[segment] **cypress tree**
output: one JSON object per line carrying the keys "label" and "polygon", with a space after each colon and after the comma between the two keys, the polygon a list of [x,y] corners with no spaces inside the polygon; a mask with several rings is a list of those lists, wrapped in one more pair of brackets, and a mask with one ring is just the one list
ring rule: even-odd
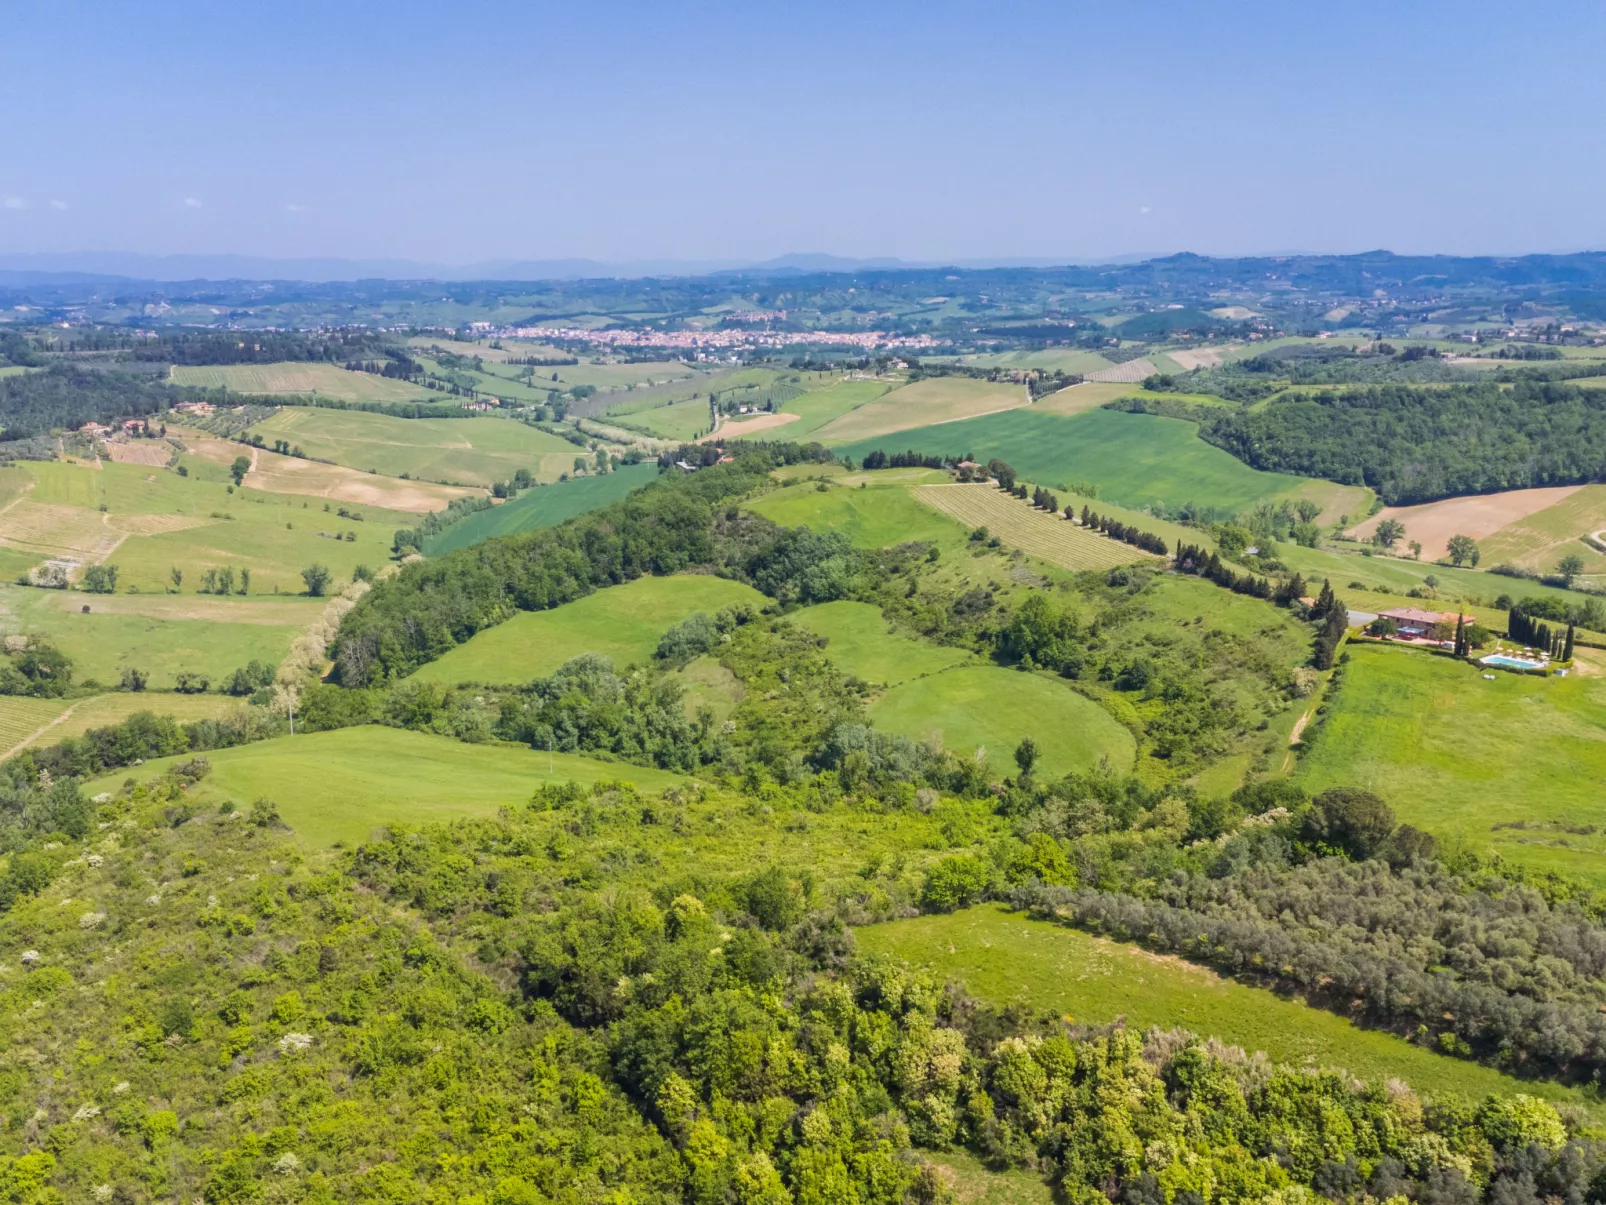
{"label": "cypress tree", "polygon": [[1575,627],[1574,623],[1569,623],[1565,635],[1563,650],[1562,661],[1571,662],[1574,656],[1575,632]]}
{"label": "cypress tree", "polygon": [[1466,657],[1467,651],[1464,618],[1463,614],[1458,613],[1457,621],[1454,638],[1454,655],[1458,657]]}

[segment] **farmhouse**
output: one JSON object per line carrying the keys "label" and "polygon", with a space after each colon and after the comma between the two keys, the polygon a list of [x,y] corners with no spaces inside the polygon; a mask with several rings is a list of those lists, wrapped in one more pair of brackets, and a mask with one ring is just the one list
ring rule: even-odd
{"label": "farmhouse", "polygon": [[1458,617],[1470,626],[1476,618],[1470,614],[1444,613],[1408,608],[1380,611],[1379,617],[1395,623],[1398,639],[1441,642],[1453,639]]}

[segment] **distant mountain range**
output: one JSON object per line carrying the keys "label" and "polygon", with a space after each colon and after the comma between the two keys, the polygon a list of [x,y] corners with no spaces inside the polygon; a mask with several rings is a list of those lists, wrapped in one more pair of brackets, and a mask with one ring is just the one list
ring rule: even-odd
{"label": "distant mountain range", "polygon": [[[467,281],[508,280],[563,280],[708,275],[727,272],[753,272],[767,275],[938,268],[1046,267],[1088,262],[1070,257],[910,261],[889,257],[859,259],[819,253],[794,253],[763,261],[721,260],[647,260],[608,262],[579,258],[540,260],[498,260],[456,265],[398,259],[274,258],[233,255],[150,255],[122,252],[0,253],[0,283],[11,285],[77,283],[97,279],[169,282],[207,280],[291,281],[321,283],[369,279]],[[1151,256],[1136,255],[1096,261],[1103,263],[1141,262]]]}

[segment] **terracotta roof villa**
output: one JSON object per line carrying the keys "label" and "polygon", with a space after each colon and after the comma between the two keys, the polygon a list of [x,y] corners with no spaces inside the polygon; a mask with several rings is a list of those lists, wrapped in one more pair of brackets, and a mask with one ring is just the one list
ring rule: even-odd
{"label": "terracotta roof villa", "polygon": [[1439,641],[1452,639],[1458,618],[1469,625],[1475,622],[1475,617],[1469,614],[1450,612],[1436,612],[1407,607],[1380,611],[1380,618],[1392,621],[1396,626],[1398,638]]}

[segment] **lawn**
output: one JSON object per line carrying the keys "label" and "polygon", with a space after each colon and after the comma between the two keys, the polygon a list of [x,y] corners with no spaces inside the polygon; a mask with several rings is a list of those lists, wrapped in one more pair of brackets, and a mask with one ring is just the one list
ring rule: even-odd
{"label": "lawn", "polygon": [[782,488],[745,504],[745,508],[784,526],[806,526],[817,532],[838,530],[859,547],[878,548],[914,541],[929,541],[954,548],[964,543],[967,533],[962,525],[918,503],[903,480],[878,474],[852,485],[827,482],[821,490],[818,483],[806,481]]}
{"label": "lawn", "polygon": [[1566,679],[1543,679],[1500,672],[1487,681],[1477,667],[1410,649],[1352,645],[1341,686],[1329,701],[1329,714],[1296,771],[1297,780],[1311,792],[1335,785],[1356,785],[1379,793],[1403,820],[1479,852],[1496,851],[1510,861],[1571,874],[1606,887],[1606,796],[1600,788],[1606,772],[1606,655],[1580,649],[1580,668]]}
{"label": "lawn", "polygon": [[876,685],[892,686],[976,660],[974,653],[917,640],[891,632],[879,607],[862,602],[838,601],[798,610],[790,616],[792,622],[828,639],[827,656],[844,672]]}
{"label": "lawn", "polygon": [[896,444],[890,451],[902,450],[901,432],[970,418],[1029,404],[1025,386],[960,377],[931,378],[895,389],[872,401],[863,404],[816,430],[815,437],[826,444],[842,444],[860,440],[875,439]]}
{"label": "lawn", "polygon": [[492,417],[453,419],[404,419],[362,412],[296,407],[282,409],[250,431],[270,443],[281,438],[313,457],[393,477],[405,475],[422,480],[483,487],[510,478],[520,467],[551,481],[571,467],[574,456],[585,452],[563,439],[516,420]]}
{"label": "lawn", "polygon": [[711,615],[720,609],[744,602],[760,608],[767,600],[755,590],[738,582],[706,575],[679,575],[668,577],[647,577],[601,590],[552,610],[522,613],[480,633],[419,670],[412,676],[418,680],[452,684],[467,682],[494,684],[520,683],[552,673],[567,660],[587,652],[608,655],[617,667],[648,662],[665,630],[700,611]]}
{"label": "lawn", "polygon": [[1052,677],[985,665],[961,666],[894,686],[868,707],[875,727],[923,741],[936,738],[945,748],[967,756],[983,748],[997,773],[1014,772],[1012,753],[1023,737],[1033,737],[1041,751],[1040,772],[1052,775],[1089,770],[1106,763],[1115,772],[1129,772],[1136,756],[1132,734],[1096,704]]}
{"label": "lawn", "polygon": [[[523,804],[542,782],[624,780],[655,791],[680,781],[673,775],[652,769],[561,753],[549,754],[507,744],[470,745],[449,738],[376,726],[279,738],[206,754],[213,772],[192,795],[202,806],[230,800],[243,809],[262,796],[275,801],[282,819],[309,846],[364,842],[380,826],[395,823],[418,824],[494,814],[499,807]],[[123,769],[85,785],[90,793],[113,789],[131,774]],[[133,773],[140,779],[152,777],[182,757],[153,760]]]}
{"label": "lawn", "polygon": [[583,477],[526,491],[514,500],[467,517],[426,542],[425,554],[436,556],[492,538],[557,525],[575,516],[610,504],[657,479],[656,464],[623,466],[605,475]]}
{"label": "lawn", "polygon": [[1198,438],[1196,425],[1180,420],[1099,409],[1072,418],[1036,411],[1034,407],[954,423],[900,432],[896,440],[863,440],[836,450],[857,460],[876,448],[895,450],[907,448],[942,457],[968,454],[982,462],[997,456],[1013,466],[1022,479],[1045,484],[1089,482],[1098,485],[1100,497],[1119,505],[1140,508],[1159,502],[1172,509],[1189,503],[1230,513],[1244,509],[1260,499],[1289,493],[1304,484],[1301,478],[1255,470]]}
{"label": "lawn", "polygon": [[1123,1018],[1133,1027],[1183,1027],[1293,1066],[1339,1067],[1371,1082],[1397,1078],[1426,1093],[1484,1094],[1522,1092],[1599,1111],[1582,1093],[1543,1081],[1522,1081],[1477,1064],[1440,1055],[1383,1032],[1357,1028],[1342,1018],[1263,989],[1246,986],[1174,957],[1155,956],[1141,949],[1007,911],[1002,905],[988,905],[947,915],[922,917],[855,930],[857,948],[933,969],[959,982],[979,997],[999,1005],[1022,1001],[1034,1009],[1052,1011],[1079,1023],[1100,1024]]}
{"label": "lawn", "polygon": [[255,659],[277,667],[296,637],[322,610],[317,600],[216,598],[192,595],[166,596],[98,596],[4,585],[0,587],[0,607],[13,618],[10,625],[21,631],[44,632],[73,660],[75,683],[91,680],[114,687],[127,667],[147,672],[151,689],[170,690],[179,671],[207,674],[216,686],[225,675]]}
{"label": "lawn", "polygon": [[443,395],[418,386],[368,373],[349,371],[335,364],[323,363],[288,362],[262,365],[174,366],[170,374],[174,385],[227,389],[235,393],[264,395],[285,394],[314,394],[358,402],[421,401],[440,401]]}

